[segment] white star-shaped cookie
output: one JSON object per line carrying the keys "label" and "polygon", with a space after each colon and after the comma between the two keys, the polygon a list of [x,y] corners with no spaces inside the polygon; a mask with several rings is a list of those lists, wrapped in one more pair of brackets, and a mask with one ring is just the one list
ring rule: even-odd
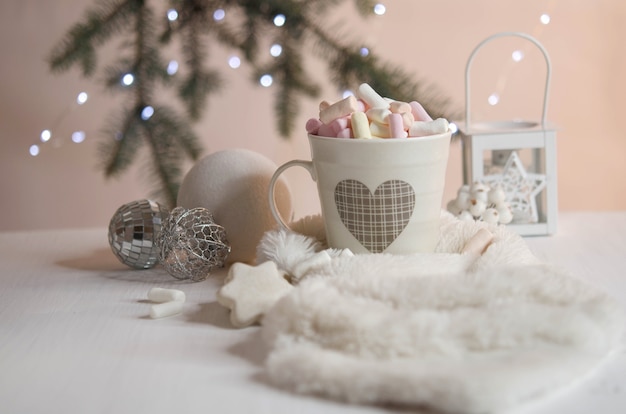
{"label": "white star-shaped cookie", "polygon": [[273,261],[269,261],[257,266],[252,266],[241,263],[235,263],[231,266],[227,277],[222,287],[217,293],[218,302],[231,310],[230,318],[233,325],[239,328],[249,326],[259,321],[267,310],[271,308],[281,297],[290,292],[293,287],[285,278],[285,273],[279,270]]}

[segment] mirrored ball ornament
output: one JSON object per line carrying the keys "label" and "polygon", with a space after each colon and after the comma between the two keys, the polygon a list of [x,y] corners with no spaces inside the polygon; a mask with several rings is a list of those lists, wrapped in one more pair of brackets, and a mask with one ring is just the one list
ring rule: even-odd
{"label": "mirrored ball ornament", "polygon": [[108,235],[109,243],[113,252],[122,263],[130,267],[138,269],[147,269],[155,266],[158,262],[159,251],[157,241],[163,222],[168,217],[168,210],[153,200],[142,199],[125,204],[116,211],[110,221]]}
{"label": "mirrored ball ornament", "polygon": [[231,248],[226,236],[225,228],[214,222],[213,217],[209,210],[201,207],[186,209],[182,207],[175,207],[163,224],[158,243],[160,247],[159,260],[162,266],[174,277],[182,280],[201,281],[207,278],[214,267],[222,267],[230,252]]}

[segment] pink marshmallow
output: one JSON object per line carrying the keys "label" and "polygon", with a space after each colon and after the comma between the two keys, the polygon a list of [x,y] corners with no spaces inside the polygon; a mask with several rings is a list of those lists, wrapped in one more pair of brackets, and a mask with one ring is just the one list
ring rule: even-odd
{"label": "pink marshmallow", "polygon": [[336,137],[339,138],[348,139],[352,137],[352,132],[350,128],[345,128],[337,133]]}
{"label": "pink marshmallow", "polygon": [[413,101],[408,104],[411,106],[413,116],[416,121],[430,122],[432,119],[430,116],[423,107],[423,106],[416,101]]}
{"label": "pink marshmallow", "polygon": [[310,118],[307,122],[305,127],[307,132],[310,134],[317,135],[320,127],[322,124],[321,120],[314,118]]}
{"label": "pink marshmallow", "polygon": [[404,125],[402,115],[398,113],[391,113],[388,117],[390,133],[391,138],[403,138],[407,136],[407,134],[404,129]]}
{"label": "pink marshmallow", "polygon": [[318,134],[319,136],[328,137],[335,137],[336,133],[331,126],[326,124],[321,124],[318,130]]}
{"label": "pink marshmallow", "polygon": [[344,117],[342,118],[338,118],[334,120],[328,124],[332,129],[334,131],[335,135],[339,132],[349,127],[349,119],[348,117]]}

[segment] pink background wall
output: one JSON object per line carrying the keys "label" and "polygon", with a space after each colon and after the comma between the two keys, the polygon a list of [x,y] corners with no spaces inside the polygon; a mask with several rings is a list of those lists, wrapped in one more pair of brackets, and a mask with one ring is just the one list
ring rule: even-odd
{"label": "pink background wall", "polygon": [[[383,57],[434,84],[451,97],[459,110],[464,108],[464,66],[473,48],[486,37],[500,31],[521,31],[535,36],[548,49],[554,70],[547,119],[558,125],[559,210],[626,210],[626,140],[622,124],[626,91],[626,24],[626,3],[621,0],[535,0],[517,1],[488,0],[386,1],[387,14],[364,21],[353,15],[350,1],[343,6],[333,21],[342,23],[342,32],[362,39]],[[72,23],[80,19],[91,0],[7,0],[0,2],[0,173],[0,230],[72,227],[105,227],[114,211],[126,202],[149,196],[150,181],[137,166],[119,180],[104,180],[97,168],[96,143],[105,120],[119,103],[120,96],[112,96],[92,81],[79,78],[77,70],[56,76],[49,73],[44,59]],[[194,127],[202,139],[207,153],[223,149],[241,147],[260,152],[278,164],[294,158],[308,159],[308,146],[302,126],[289,141],[278,137],[271,109],[273,91],[250,83],[248,68],[230,69],[226,61],[231,52],[215,45],[211,53],[213,66],[220,69],[230,82],[221,95],[212,101],[204,119]],[[530,47],[520,65],[509,62],[512,49],[529,47],[522,42],[496,44],[473,66],[473,114],[480,119],[540,118],[544,66],[541,56]],[[318,211],[314,187],[304,172],[293,171],[288,174],[298,216]],[[444,203],[453,197],[461,183],[460,147],[456,143],[451,150]],[[53,128],[53,140],[43,145],[37,158],[29,155],[29,146],[38,143],[41,129]],[[318,100],[304,101],[298,125],[317,112]],[[70,140],[71,132],[82,129],[87,135],[85,142],[77,145]],[[502,101],[494,108],[486,104],[487,96],[497,89]],[[322,99],[337,100],[339,93],[326,83]],[[75,104],[76,95],[83,90],[89,93],[90,100],[83,107]],[[323,63],[310,58],[315,73],[324,73]],[[545,12],[552,16],[549,25],[541,25],[538,17]]]}

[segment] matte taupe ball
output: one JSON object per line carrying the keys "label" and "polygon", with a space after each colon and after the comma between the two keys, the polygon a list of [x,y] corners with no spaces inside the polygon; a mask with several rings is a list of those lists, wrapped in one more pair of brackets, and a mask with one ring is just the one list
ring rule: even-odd
{"label": "matte taupe ball", "polygon": [[[271,160],[258,153],[243,149],[233,149],[216,152],[200,159],[186,175],[179,191],[177,205],[186,208],[204,207],[212,213],[216,223],[224,227],[228,239],[231,245],[231,251],[227,262],[253,262],[256,254],[256,246],[265,232],[274,228],[276,224],[269,209],[268,194],[269,181],[277,167]],[[291,220],[292,210],[291,195],[286,181],[282,180],[277,183],[275,190],[276,205],[282,216],[287,220]]]}

